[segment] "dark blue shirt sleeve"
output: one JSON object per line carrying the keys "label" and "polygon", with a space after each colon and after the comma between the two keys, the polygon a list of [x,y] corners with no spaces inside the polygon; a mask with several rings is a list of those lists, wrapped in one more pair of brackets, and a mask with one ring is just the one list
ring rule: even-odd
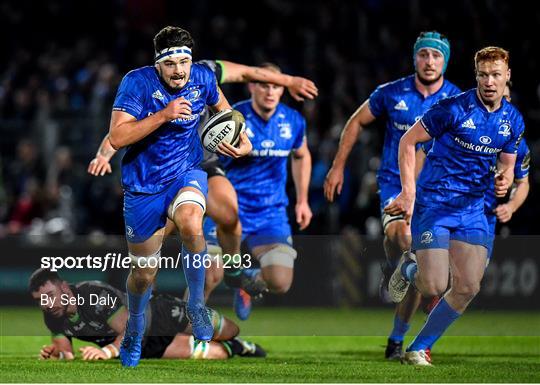
{"label": "dark blue shirt sleeve", "polygon": [[385,97],[384,84],[375,89],[370,96],[368,104],[371,112],[375,117],[379,117],[384,114],[386,110],[385,107]]}
{"label": "dark blue shirt sleeve", "polygon": [[440,102],[438,102],[430,108],[421,118],[421,122],[427,133],[433,138],[437,138],[441,136],[444,132],[448,131],[454,119],[450,111],[445,108]]}
{"label": "dark blue shirt sleeve", "polygon": [[144,106],[145,85],[143,81],[133,73],[129,73],[123,78],[118,90],[113,106],[113,111],[120,111],[128,113],[138,119],[139,118]]}
{"label": "dark blue shirt sleeve", "polygon": [[433,145],[433,139],[430,140],[426,142],[421,143],[420,146],[421,150],[426,154],[432,149]]}
{"label": "dark blue shirt sleeve", "polygon": [[527,145],[523,141],[519,148],[517,156],[516,163],[514,171],[514,175],[515,179],[522,179],[528,176],[530,167],[530,161],[531,157],[530,155],[530,151]]}
{"label": "dark blue shirt sleeve", "polygon": [[206,100],[206,105],[211,106],[213,106],[217,104],[219,100],[219,95],[217,81],[215,74],[207,67],[205,67],[207,76],[207,82],[208,92]]}
{"label": "dark blue shirt sleeve", "polygon": [[518,118],[514,120],[510,138],[505,144],[501,151],[505,153],[516,154],[517,152],[525,129],[523,120],[520,115]]}

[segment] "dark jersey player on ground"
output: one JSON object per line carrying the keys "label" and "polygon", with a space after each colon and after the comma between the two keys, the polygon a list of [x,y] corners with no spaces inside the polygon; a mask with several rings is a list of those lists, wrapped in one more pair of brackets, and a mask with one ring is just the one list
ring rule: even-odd
{"label": "dark jersey player on ground", "polygon": [[[118,357],[121,338],[124,334],[127,317],[125,294],[105,283],[98,281],[86,281],[71,285],[61,279],[57,273],[44,269],[38,269],[29,279],[29,289],[32,296],[41,307],[46,325],[51,332],[52,344],[41,348],[40,359],[74,359],[76,354],[73,350],[72,339],[75,338],[95,344],[81,347],[79,351],[83,360],[103,360]],[[264,357],[266,353],[259,346],[237,337],[239,330],[238,325],[211,309],[211,316],[214,327],[214,335],[211,343],[195,345],[191,332],[191,327],[185,311],[186,302],[172,296],[158,294],[152,296],[148,304],[146,328],[142,345],[142,358],[160,358],[183,359],[187,358],[206,359],[225,359],[235,355]]]}

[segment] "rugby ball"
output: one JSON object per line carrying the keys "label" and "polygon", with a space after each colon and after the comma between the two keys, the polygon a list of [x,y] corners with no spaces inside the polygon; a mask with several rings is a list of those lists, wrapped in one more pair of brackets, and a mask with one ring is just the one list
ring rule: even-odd
{"label": "rugby ball", "polygon": [[245,120],[243,115],[238,111],[230,109],[227,109],[213,115],[204,126],[201,135],[201,141],[205,149],[211,152],[216,152],[219,144],[223,142],[226,142],[234,146],[237,146],[239,142],[239,133],[245,130]]}

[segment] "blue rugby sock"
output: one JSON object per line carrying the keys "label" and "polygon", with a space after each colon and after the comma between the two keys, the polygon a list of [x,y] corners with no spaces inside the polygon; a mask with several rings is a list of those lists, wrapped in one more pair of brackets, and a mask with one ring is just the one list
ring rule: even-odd
{"label": "blue rugby sock", "polygon": [[[203,262],[208,250],[206,248],[202,251],[198,253],[192,253],[182,246],[182,262],[185,276],[189,291],[188,305],[203,304],[205,303],[204,297],[205,277],[205,268]],[[201,257],[195,260],[193,257],[198,254]]]}
{"label": "blue rugby sock", "polygon": [[413,351],[424,350],[427,348],[431,348],[434,343],[439,339],[446,330],[461,314],[452,309],[445,299],[446,298],[442,298],[429,315],[426,322],[416,338],[408,348],[407,351]]}
{"label": "blue rugby sock", "polygon": [[414,283],[415,275],[417,271],[417,263],[413,261],[406,261],[401,267],[401,274],[405,277],[408,282],[413,283]]}
{"label": "blue rugby sock", "polygon": [[392,341],[399,342],[403,342],[405,334],[410,328],[410,324],[405,322],[396,314],[394,318],[394,326],[392,331],[389,337]]}
{"label": "blue rugby sock", "polygon": [[140,294],[134,293],[129,290],[126,285],[128,307],[129,313],[128,326],[129,330],[133,331],[144,332],[145,310],[148,303],[150,299],[152,291],[152,285],[150,285],[144,293]]}

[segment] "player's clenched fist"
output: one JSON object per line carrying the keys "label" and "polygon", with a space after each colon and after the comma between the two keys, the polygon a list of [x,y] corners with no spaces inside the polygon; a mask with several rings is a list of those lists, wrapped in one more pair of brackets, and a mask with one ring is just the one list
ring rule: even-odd
{"label": "player's clenched fist", "polygon": [[191,102],[183,97],[180,97],[168,103],[168,105],[161,111],[167,121],[171,121],[177,119],[188,119],[191,115]]}
{"label": "player's clenched fist", "polygon": [[500,198],[500,197],[504,197],[507,193],[507,192],[511,185],[512,180],[508,177],[505,171],[501,171],[503,172],[498,172],[495,176],[495,195]]}
{"label": "player's clenched fist", "polygon": [[413,208],[414,204],[415,196],[414,194],[406,194],[402,191],[393,201],[384,208],[384,213],[394,216],[403,215],[405,220],[407,224],[410,224],[410,219],[412,216]]}

